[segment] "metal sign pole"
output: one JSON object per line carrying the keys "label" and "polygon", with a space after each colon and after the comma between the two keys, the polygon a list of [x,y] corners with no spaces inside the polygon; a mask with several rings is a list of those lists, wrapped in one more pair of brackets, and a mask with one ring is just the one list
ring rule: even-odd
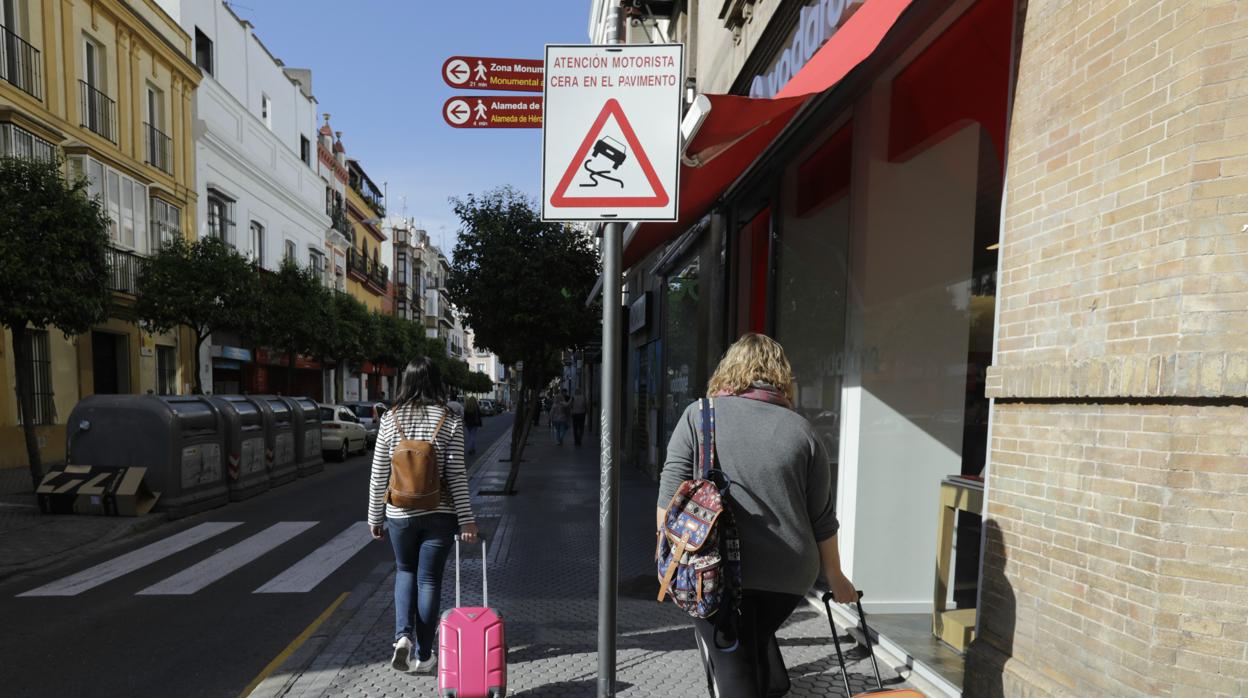
{"label": "metal sign pole", "polygon": [[624,223],[614,222],[605,225],[603,244],[603,299],[601,391],[602,395],[600,437],[600,541],[598,637],[599,657],[599,698],[609,698],[615,695],[617,606],[618,578],[618,512],[619,472],[616,466],[618,453],[619,419],[621,308],[621,266]]}
{"label": "metal sign pole", "polygon": [[[603,248],[602,395],[600,434],[600,534],[598,639],[599,657],[598,698],[611,698],[615,697],[619,533],[618,512],[619,473],[616,467],[618,453],[619,421],[620,351],[621,289],[624,222],[611,222],[604,226]],[[625,14],[620,2],[612,2],[608,8],[606,44],[625,44]]]}

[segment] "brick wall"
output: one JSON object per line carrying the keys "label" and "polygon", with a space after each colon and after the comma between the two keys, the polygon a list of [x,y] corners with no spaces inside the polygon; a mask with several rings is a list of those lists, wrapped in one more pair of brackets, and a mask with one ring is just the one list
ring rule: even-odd
{"label": "brick wall", "polygon": [[1213,0],[1030,0],[1026,14],[1011,127],[999,297],[998,348],[987,386],[994,408],[980,638],[968,656],[967,695],[1248,696],[1248,243],[1248,2]]}
{"label": "brick wall", "polygon": [[1087,2],[1032,0],[1027,11],[1010,139],[998,352],[990,386],[997,394],[1024,397],[1173,396],[1248,396],[1248,187],[1248,3],[1231,1],[1148,0]]}
{"label": "brick wall", "polygon": [[[1248,436],[1248,407],[1232,406],[1046,404],[998,403],[995,414],[988,518],[994,524],[986,551],[981,641],[1036,675],[1029,683],[1043,694],[1248,696]],[[967,695],[984,695],[1001,682],[1001,670],[971,659],[975,680]],[[1004,695],[1019,695],[1018,676],[1009,676]]]}

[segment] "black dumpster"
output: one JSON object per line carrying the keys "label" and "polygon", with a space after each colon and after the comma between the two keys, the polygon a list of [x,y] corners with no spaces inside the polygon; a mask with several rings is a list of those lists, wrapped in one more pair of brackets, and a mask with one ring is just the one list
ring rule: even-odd
{"label": "black dumpster", "polygon": [[147,487],[161,494],[155,509],[176,518],[224,504],[228,501],[224,452],[224,425],[220,413],[208,399],[202,396],[94,395],[83,399],[76,405],[67,422],[68,464],[110,468],[123,467],[145,467]]}
{"label": "black dumpster", "polygon": [[292,408],[295,437],[295,458],[298,475],[301,477],[320,472],[324,469],[324,459],[321,446],[321,432],[319,408],[316,402],[306,397],[285,397],[285,401]]}
{"label": "black dumpster", "polygon": [[284,399],[278,396],[245,396],[247,400],[259,408],[264,426],[266,463],[271,486],[277,486],[294,480],[297,476],[294,435],[293,412]]}
{"label": "black dumpster", "polygon": [[209,397],[222,416],[225,438],[227,480],[230,500],[239,501],[264,492],[271,487],[266,459],[264,416],[259,407],[243,396],[228,395]]}

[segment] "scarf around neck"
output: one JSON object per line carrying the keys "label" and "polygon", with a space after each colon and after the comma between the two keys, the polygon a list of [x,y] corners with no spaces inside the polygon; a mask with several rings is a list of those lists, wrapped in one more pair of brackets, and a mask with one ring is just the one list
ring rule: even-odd
{"label": "scarf around neck", "polygon": [[722,390],[715,393],[713,397],[720,397],[733,396],[775,404],[792,410],[792,405],[784,393],[771,384],[756,382],[742,392],[734,392]]}

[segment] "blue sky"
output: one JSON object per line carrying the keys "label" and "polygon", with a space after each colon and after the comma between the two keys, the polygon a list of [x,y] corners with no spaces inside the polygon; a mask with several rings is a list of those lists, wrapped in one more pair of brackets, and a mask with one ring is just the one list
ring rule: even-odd
{"label": "blue sky", "polygon": [[231,5],[239,16],[252,22],[255,32],[270,50],[288,66],[310,68],[320,112],[329,112],[334,129],[342,131],[348,155],[359,160],[376,184],[388,182],[389,214],[402,215],[406,196],[406,216],[415,218],[449,254],[458,224],[446,198],[510,183],[536,196],[540,191],[541,129],[452,129],[442,119],[441,106],[453,94],[474,94],[446,87],[439,70],[451,54],[541,59],[545,43],[585,43],[590,0],[546,0],[530,3],[480,0],[241,0]]}

